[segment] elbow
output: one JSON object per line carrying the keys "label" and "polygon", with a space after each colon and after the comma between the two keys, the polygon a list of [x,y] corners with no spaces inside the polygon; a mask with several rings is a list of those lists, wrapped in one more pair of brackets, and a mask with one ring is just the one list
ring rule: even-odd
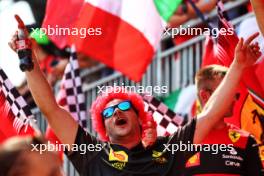
{"label": "elbow", "polygon": [[47,119],[48,121],[50,118],[51,117],[55,114],[56,114],[56,113],[60,108],[58,104],[54,104],[54,105],[48,107],[44,107],[40,108],[40,110]]}

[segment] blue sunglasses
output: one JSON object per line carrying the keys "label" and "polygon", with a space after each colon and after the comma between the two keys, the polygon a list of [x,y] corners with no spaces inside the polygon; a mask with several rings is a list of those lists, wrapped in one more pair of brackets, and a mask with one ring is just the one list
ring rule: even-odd
{"label": "blue sunglasses", "polygon": [[104,118],[105,119],[109,118],[113,115],[116,108],[121,109],[119,110],[125,111],[129,110],[132,106],[131,102],[129,101],[122,101],[124,102],[120,102],[120,103],[113,106],[107,108],[103,110],[102,115]]}

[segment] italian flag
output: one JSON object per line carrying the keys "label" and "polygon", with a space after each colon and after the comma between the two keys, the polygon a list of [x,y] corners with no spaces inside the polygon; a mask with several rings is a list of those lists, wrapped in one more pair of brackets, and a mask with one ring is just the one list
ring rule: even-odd
{"label": "italian flag", "polygon": [[195,116],[196,106],[196,100],[197,98],[196,89],[195,85],[189,85],[189,86],[173,91],[170,95],[162,99],[163,102],[172,110],[176,113],[182,116],[186,117],[191,118]]}
{"label": "italian flag", "polygon": [[83,5],[78,18],[74,25],[80,31],[83,27],[90,31],[90,35],[88,35],[84,38],[80,33],[76,36],[71,35],[70,40],[70,44],[75,43],[77,50],[103,63],[112,68],[121,72],[129,78],[135,81],[140,81],[152,59],[159,43],[164,29],[164,21],[167,21],[177,8],[182,0],[86,0]]}

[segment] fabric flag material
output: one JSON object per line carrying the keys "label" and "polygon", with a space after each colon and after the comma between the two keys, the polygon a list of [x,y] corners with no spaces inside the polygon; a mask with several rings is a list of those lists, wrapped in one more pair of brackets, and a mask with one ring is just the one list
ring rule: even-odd
{"label": "fabric flag material", "polygon": [[81,35],[73,36],[71,41],[75,43],[78,51],[80,51],[89,56],[103,63],[112,68],[121,72],[129,78],[137,82],[140,81],[148,65],[151,61],[163,33],[163,21],[159,14],[153,1],[154,0],[143,0],[145,1],[137,0],[118,0],[120,1],[112,0],[86,0],[75,26],[79,29],[85,28],[95,30],[93,35],[88,36],[83,39]]}
{"label": "fabric flag material", "polygon": [[[258,63],[251,67],[247,69],[242,77],[242,81],[239,87],[238,93],[239,91],[240,96],[235,105],[233,112],[234,114],[232,118],[225,119],[226,122],[234,124],[247,131],[254,135],[259,145],[260,152],[260,156],[264,164],[264,146],[263,148],[264,140],[264,119],[264,89],[262,85],[263,81],[263,76],[264,59],[258,61]],[[221,32],[216,43],[211,42],[207,44],[205,54],[203,58],[203,66],[207,65],[207,63],[214,64],[218,64],[223,65],[229,67],[234,57],[234,53],[238,38],[236,34],[230,35],[222,35]],[[227,29],[232,27],[222,15],[219,22],[221,28],[225,28]],[[221,8],[218,8],[218,12],[221,12]],[[210,49],[213,48],[213,50]]]}
{"label": "fabric flag material", "polygon": [[186,119],[190,119],[194,117],[196,113],[194,108],[196,104],[196,90],[195,85],[189,85],[189,86],[177,90],[173,92],[167,97],[163,98],[162,101],[171,109],[176,113],[186,118]]}
{"label": "fabric flag material", "polygon": [[[61,0],[49,0],[47,7],[45,19],[42,26],[47,28],[49,25],[55,27],[67,27],[66,32],[71,31],[69,36],[69,44],[76,44],[77,50],[103,63],[112,68],[121,72],[134,81],[140,81],[154,55],[155,51],[162,36],[164,28],[164,20],[168,20],[169,18],[177,8],[181,0],[166,0],[161,1],[145,0],[144,1],[138,0],[90,0],[83,1],[77,0],[71,0],[67,2],[68,5],[66,9],[61,10],[61,5],[65,2]],[[48,34],[53,42],[59,45],[61,48],[66,46],[65,40],[66,36],[62,34]]]}
{"label": "fabric flag material", "polygon": [[[205,54],[204,52],[202,67],[206,65],[215,64],[219,64],[224,66],[229,67],[232,62],[234,58],[234,54],[235,48],[238,42],[238,36],[237,36],[233,27],[221,14],[223,14],[222,9],[223,8],[218,8],[219,18],[219,29],[224,29],[228,31],[232,31],[231,35],[227,35],[226,33],[222,33],[220,32],[216,42],[212,39],[207,39],[210,40],[206,42],[205,48]],[[263,59],[258,62],[258,63],[251,67],[246,69],[246,70],[242,77],[243,82],[251,94],[255,94],[254,96],[264,99],[264,86],[263,79],[261,75],[262,72],[263,74],[264,63],[264,59]],[[218,2],[218,7],[220,6]]]}
{"label": "fabric flag material", "polygon": [[20,95],[18,91],[13,85],[7,76],[2,68],[0,68],[0,143],[4,141],[4,140],[13,136],[20,135],[30,135],[39,134],[40,132],[37,127],[37,126],[34,121],[34,117],[29,107],[23,97]]}
{"label": "fabric flag material", "polygon": [[182,126],[186,122],[184,118],[171,110],[163,103],[161,101],[154,97],[149,95],[143,95],[143,97],[145,108],[146,111],[151,112],[153,117],[157,124],[157,132],[158,136],[166,136],[174,133],[178,128],[178,126]]}
{"label": "fabric flag material", "polygon": [[169,21],[170,18],[174,13],[178,7],[182,2],[182,0],[154,0],[154,2],[158,11],[163,19],[166,21]]}
{"label": "fabric flag material", "polygon": [[[82,82],[81,80],[79,66],[76,53],[75,48],[76,47],[72,46],[71,51],[71,55],[68,63],[65,69],[63,78],[61,82],[60,90],[58,94],[57,99],[58,104],[62,106],[68,111],[69,111],[75,120],[77,122],[84,128],[86,128],[87,122],[87,114],[85,102],[85,98],[84,94],[82,90]],[[54,143],[59,143],[58,139],[50,127],[47,128],[46,135],[47,139]]]}
{"label": "fabric flag material", "polygon": [[67,46],[68,31],[72,31],[73,29],[72,28],[74,24],[77,19],[84,2],[84,0],[67,0],[67,4],[65,4],[65,1],[61,0],[48,0],[46,6],[45,17],[43,21],[42,27],[49,38],[57,46],[62,49]]}

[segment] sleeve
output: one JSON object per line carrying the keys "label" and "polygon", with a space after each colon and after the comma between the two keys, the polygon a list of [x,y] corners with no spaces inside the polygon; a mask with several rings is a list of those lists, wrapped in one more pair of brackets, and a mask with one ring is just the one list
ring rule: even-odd
{"label": "sleeve", "polygon": [[196,118],[194,118],[185,125],[179,128],[174,134],[169,137],[169,143],[173,145],[174,144],[178,145],[178,149],[181,148],[181,149],[184,148],[186,149],[183,151],[179,151],[180,155],[186,160],[192,156],[192,155],[196,153],[196,151],[190,151],[189,149],[190,147],[188,146],[193,144],[193,140],[196,126]]}
{"label": "sleeve", "polygon": [[245,170],[246,174],[244,175],[249,176],[253,175],[256,176],[261,176],[262,164],[259,154],[259,151],[258,146],[255,140],[252,136],[249,136],[248,142],[246,147],[246,151]]}
{"label": "sleeve", "polygon": [[80,126],[79,125],[75,140],[75,142],[72,147],[72,151],[71,152],[67,152],[67,150],[65,153],[76,169],[79,173],[83,173],[84,170],[87,165],[102,149],[104,144],[98,140],[93,136],[92,136],[87,132]]}
{"label": "sleeve", "polygon": [[183,126],[178,128],[178,129],[175,133],[171,135],[169,139],[169,143],[172,144],[180,143],[180,142],[184,144],[192,144],[193,142],[194,135],[196,126],[196,118],[193,118],[192,120],[187,123],[187,124]]}

